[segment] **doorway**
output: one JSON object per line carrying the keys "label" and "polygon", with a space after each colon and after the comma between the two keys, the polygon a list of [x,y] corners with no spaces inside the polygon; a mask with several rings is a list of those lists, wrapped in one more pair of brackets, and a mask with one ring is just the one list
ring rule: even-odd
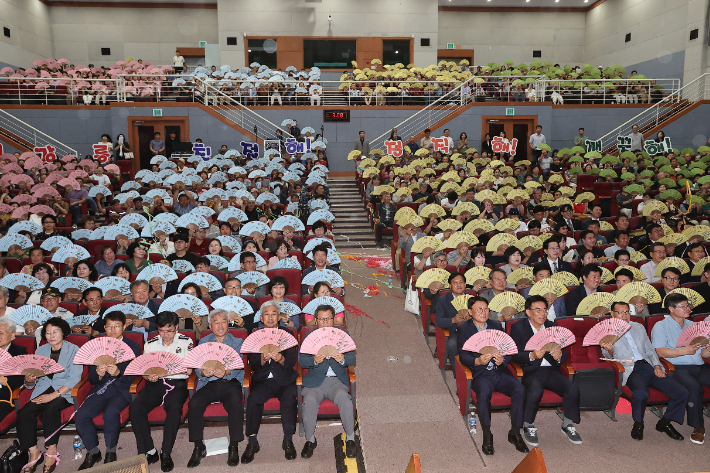
{"label": "doorway", "polygon": [[[164,155],[170,159],[171,152],[191,150],[189,134],[189,117],[172,117],[168,119],[160,117],[128,117],[129,137],[134,156],[132,167],[133,175],[141,169],[151,169],[150,161],[154,155],[150,148],[150,143],[154,138],[155,133],[160,133],[160,138],[166,142],[166,150]],[[176,137],[171,141],[171,135],[174,131]]]}
{"label": "doorway", "polygon": [[516,117],[500,116],[482,116],[482,125],[481,136],[485,136],[488,132],[492,138],[499,135],[504,132],[507,139],[512,140],[514,137],[518,143],[514,160],[516,162],[524,160],[529,160],[532,155],[532,149],[529,143],[529,136],[534,132],[537,125],[537,116],[520,116]]}

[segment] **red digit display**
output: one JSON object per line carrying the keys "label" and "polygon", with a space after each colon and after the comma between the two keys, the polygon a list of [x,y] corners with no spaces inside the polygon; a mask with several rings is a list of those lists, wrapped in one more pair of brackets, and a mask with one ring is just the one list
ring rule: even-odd
{"label": "red digit display", "polygon": [[350,112],[346,110],[338,111],[340,110],[329,110],[331,111],[326,110],[324,113],[324,121],[333,121],[350,122]]}

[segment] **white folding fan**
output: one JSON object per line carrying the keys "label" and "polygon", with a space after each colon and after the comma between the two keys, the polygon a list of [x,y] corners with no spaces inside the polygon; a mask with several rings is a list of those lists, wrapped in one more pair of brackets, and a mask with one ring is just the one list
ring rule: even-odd
{"label": "white folding fan", "polygon": [[189,318],[193,315],[203,316],[208,315],[209,311],[205,303],[196,297],[188,294],[176,294],[165,299],[160,305],[159,312],[168,311],[174,312],[182,318]]}

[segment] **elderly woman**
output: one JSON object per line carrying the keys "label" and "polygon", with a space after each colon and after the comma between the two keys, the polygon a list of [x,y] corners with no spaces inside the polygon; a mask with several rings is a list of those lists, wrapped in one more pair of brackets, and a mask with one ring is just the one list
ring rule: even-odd
{"label": "elderly woman", "polygon": [[72,276],[80,278],[85,280],[93,284],[99,279],[99,276],[97,270],[89,258],[75,263]]}
{"label": "elderly woman", "polygon": [[[276,276],[271,279],[267,285],[267,291],[272,297],[272,301],[279,303],[287,302],[284,296],[288,293],[289,289],[288,281],[282,276]],[[286,314],[280,313],[279,325],[297,329],[300,325],[300,314],[297,314],[290,317]]]}
{"label": "elderly woman", "polygon": [[129,245],[126,251],[126,255],[130,258],[125,263],[128,267],[132,274],[137,274],[150,264],[146,258],[147,254],[145,249],[137,242],[134,242]]}
{"label": "elderly woman", "polygon": [[112,272],[116,265],[121,262],[115,258],[115,251],[112,246],[108,245],[104,245],[101,250],[101,259],[95,264],[95,268],[99,275],[103,277],[110,276]]}
{"label": "elderly woman", "polygon": [[[26,274],[31,274],[34,266],[38,264],[43,263],[43,250],[38,247],[32,247],[28,252],[30,260],[30,264],[26,265],[21,269],[21,273]],[[56,268],[50,263],[45,263],[56,273]]]}
{"label": "elderly woman", "polygon": [[61,411],[74,403],[70,391],[81,379],[83,367],[73,363],[74,357],[78,350],[77,346],[63,339],[72,332],[67,322],[59,317],[52,317],[42,326],[41,335],[48,343],[36,349],[36,355],[48,357],[61,365],[65,371],[37,378],[30,374],[25,375],[25,388],[32,390],[31,400],[17,414],[17,433],[21,450],[29,450],[29,462],[23,473],[33,473],[42,459],[42,454],[37,445],[37,417],[41,415],[44,432],[44,443],[47,448],[44,473],[52,473],[59,461],[57,446],[59,435],[57,431],[62,427]]}

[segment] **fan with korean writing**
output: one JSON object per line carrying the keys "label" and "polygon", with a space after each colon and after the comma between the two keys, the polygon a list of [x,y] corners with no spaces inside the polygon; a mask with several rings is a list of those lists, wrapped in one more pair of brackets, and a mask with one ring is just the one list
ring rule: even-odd
{"label": "fan with korean writing", "polygon": [[61,236],[55,235],[43,241],[39,247],[46,251],[52,251],[55,249],[63,247],[72,244],[71,240],[65,237]]}
{"label": "fan with korean writing", "polygon": [[633,305],[644,304],[661,303],[662,301],[660,294],[654,287],[647,283],[638,281],[634,281],[623,286],[616,294],[616,299]]}
{"label": "fan with korean writing", "polygon": [[470,337],[466,341],[461,349],[483,355],[488,354],[514,355],[518,353],[517,347],[514,341],[509,335],[502,331],[498,330],[484,330],[478,332]]}
{"label": "fan with korean writing", "polygon": [[212,302],[212,308],[224,310],[228,312],[230,320],[234,320],[238,317],[242,318],[246,316],[254,313],[254,311],[250,304],[243,298],[236,296],[224,296]]}
{"label": "fan with korean writing", "polygon": [[671,267],[675,268],[683,274],[689,273],[690,269],[687,263],[682,259],[677,257],[671,256],[672,257],[667,257],[660,262],[657,266],[654,273],[654,277],[661,277],[664,269]]}
{"label": "fan with korean writing", "polygon": [[666,298],[671,294],[677,293],[686,296],[691,307],[694,308],[701,304],[703,304],[705,301],[704,297],[702,296],[696,291],[689,288],[683,287],[681,288],[677,288],[667,293],[663,300],[662,306],[666,308],[665,302]]}
{"label": "fan with korean writing", "polygon": [[275,328],[266,328],[253,331],[244,341],[240,350],[243,353],[273,353],[280,352],[298,345],[297,341],[289,332]]}
{"label": "fan with korean writing", "polygon": [[637,281],[641,281],[645,279],[646,279],[646,275],[643,273],[637,268],[629,265],[630,266],[618,266],[614,271],[614,276],[616,276],[620,270],[624,270],[622,269],[628,270],[632,273],[633,279],[633,280]]}
{"label": "fan with korean writing", "polygon": [[[303,313],[303,310],[296,304],[288,300],[281,302],[276,302],[279,306],[279,316],[281,317],[285,316],[290,317]],[[261,314],[262,312],[260,308],[255,314],[254,319],[254,323],[257,323],[261,321]]]}
{"label": "fan with korean writing", "polygon": [[703,320],[692,324],[681,333],[675,346],[679,348],[699,344],[703,346],[710,344],[710,321]]}
{"label": "fan with korean writing", "polygon": [[34,331],[42,325],[49,319],[53,317],[53,315],[50,311],[43,307],[38,305],[24,305],[10,313],[10,319],[18,325],[23,327],[26,333],[30,333]]}
{"label": "fan with korean writing", "polygon": [[94,285],[96,287],[102,290],[104,297],[109,299],[121,296],[128,296],[130,293],[130,285],[129,281],[123,278],[114,276],[100,278]]}
{"label": "fan with korean writing", "polygon": [[452,211],[452,216],[457,216],[465,212],[469,212],[472,215],[480,215],[480,210],[474,203],[470,202],[462,202],[457,204]]}
{"label": "fan with korean writing", "polygon": [[521,295],[515,292],[509,291],[505,291],[493,297],[489,303],[489,309],[499,313],[505,317],[508,317],[524,311],[525,307],[525,298]]}
{"label": "fan with korean writing", "polygon": [[300,263],[296,259],[289,257],[290,258],[285,258],[278,261],[271,269],[291,269],[302,270]]}
{"label": "fan with korean writing", "polygon": [[334,245],[333,240],[326,238],[311,238],[305,245],[302,252],[306,254],[310,252],[318,246],[323,245],[335,249]]}
{"label": "fan with korean writing", "polygon": [[78,316],[76,315],[65,320],[69,323],[70,327],[81,326],[89,326],[93,324],[100,316],[100,314],[92,315],[87,313],[83,315]]}
{"label": "fan with korean writing", "polygon": [[432,252],[443,250],[445,246],[441,239],[437,238],[433,236],[428,236],[417,239],[412,246],[411,252],[418,253],[424,253],[427,251]]}
{"label": "fan with korean writing", "polygon": [[356,349],[356,345],[350,336],[343,330],[333,327],[322,327],[309,333],[302,343],[300,353],[315,355],[321,355],[329,358],[338,353],[346,353]]}
{"label": "fan with korean writing", "polygon": [[241,355],[231,347],[223,343],[213,342],[199,344],[188,353],[182,363],[185,368],[210,369],[215,370],[222,377],[225,370],[235,370],[244,368],[244,363]]}
{"label": "fan with korean writing", "polygon": [[529,339],[524,349],[526,351],[533,351],[542,350],[550,352],[569,346],[575,343],[576,341],[574,334],[567,328],[558,326],[553,326],[551,327],[543,328]]}
{"label": "fan with korean writing", "polygon": [[64,371],[64,369],[61,365],[50,358],[38,355],[20,355],[11,357],[0,364],[0,376],[33,375],[31,376],[40,377]]}
{"label": "fan with korean writing", "polygon": [[235,207],[228,207],[221,212],[217,220],[223,222],[227,222],[236,224],[242,222],[248,221],[248,217],[242,210]]}
{"label": "fan with korean writing", "polygon": [[702,276],[705,271],[706,266],[710,261],[710,256],[706,256],[706,257],[701,258],[695,265],[692,270],[691,275],[692,276]]}
{"label": "fan with korean writing", "polygon": [[90,258],[90,254],[85,248],[75,244],[69,245],[60,248],[52,257],[52,262],[64,263],[66,264],[73,263]]}
{"label": "fan with korean writing", "polygon": [[547,296],[550,295],[555,299],[564,296],[568,292],[567,288],[557,281],[547,278],[535,283],[530,289],[529,296],[538,295],[548,298]]}
{"label": "fan with korean writing", "polygon": [[470,286],[482,286],[487,284],[489,280],[491,269],[485,266],[477,266],[468,270],[464,275],[466,280],[466,284]]}
{"label": "fan with korean writing", "polygon": [[228,259],[222,256],[213,254],[208,254],[204,256],[209,259],[210,263],[210,270],[220,270],[228,267],[229,263]]}
{"label": "fan with korean writing", "polygon": [[241,283],[243,289],[254,289],[269,283],[269,279],[265,274],[258,271],[247,271],[236,276]]}
{"label": "fan with korean writing", "polygon": [[158,377],[162,377],[174,375],[186,372],[186,368],[183,365],[183,360],[175,354],[163,351],[157,351],[144,354],[139,356],[131,361],[127,366],[123,375],[158,375]]}
{"label": "fan with korean writing", "polygon": [[23,250],[32,247],[33,245],[32,241],[24,235],[13,233],[0,238],[0,252],[19,252],[19,250]]}
{"label": "fan with korean writing", "polygon": [[12,273],[0,279],[0,286],[1,286],[18,291],[29,292],[44,289],[45,285],[38,279],[25,273]]}
{"label": "fan with korean writing", "polygon": [[193,315],[204,316],[208,315],[209,311],[205,303],[197,297],[187,294],[176,294],[165,299],[161,304],[158,311],[159,313],[165,311],[175,312],[180,318],[191,318]]}
{"label": "fan with korean writing", "polygon": [[518,240],[515,236],[507,233],[498,233],[491,238],[488,242],[486,246],[486,251],[490,252],[503,251],[509,247],[515,245]]}
{"label": "fan with korean writing", "polygon": [[119,312],[123,313],[128,321],[135,319],[147,319],[155,316],[147,307],[133,303],[123,303],[114,305],[108,308],[104,314],[104,319],[110,312]]}
{"label": "fan with korean writing", "polygon": [[310,286],[310,285],[314,285],[318,282],[323,281],[327,282],[331,287],[344,287],[344,282],[341,276],[336,272],[332,270],[327,269],[319,270],[317,269],[304,276],[302,280],[302,284]]}
{"label": "fan with korean writing", "polygon": [[178,279],[178,277],[173,268],[164,264],[156,263],[148,266],[139,273],[136,279],[148,281],[151,284],[163,284]]}
{"label": "fan with korean writing", "polygon": [[448,289],[449,287],[448,278],[450,277],[451,273],[445,269],[439,268],[433,268],[423,272],[416,280],[416,287],[420,288],[439,289]]}
{"label": "fan with korean writing", "polygon": [[470,247],[478,245],[479,241],[475,234],[470,232],[464,231],[457,231],[451,235],[448,239],[446,243],[446,248],[458,248],[461,244],[465,244]]}
{"label": "fan with korean writing", "polygon": [[33,235],[35,235],[42,232],[42,227],[36,223],[28,220],[27,220],[16,223],[11,226],[7,232],[8,234],[12,234],[19,233],[23,231],[27,231]]}
{"label": "fan with korean writing", "polygon": [[74,241],[85,240],[90,240],[92,237],[93,232],[92,230],[84,229],[77,229],[79,230],[75,230],[71,233],[71,237]]}
{"label": "fan with korean writing", "polygon": [[136,357],[133,351],[126,343],[121,340],[109,337],[99,337],[91,340],[80,347],[75,356],[73,361],[75,364],[90,365],[96,365],[96,366],[117,364],[134,359]]}
{"label": "fan with korean writing", "polygon": [[344,312],[345,308],[342,302],[334,297],[330,296],[313,298],[310,302],[303,307],[302,312],[305,314],[314,315],[318,307],[322,305],[326,305],[331,306],[334,310],[335,314],[338,314]]}
{"label": "fan with korean writing", "polygon": [[[305,227],[302,221],[294,216],[290,215],[283,215],[274,221],[272,225],[272,230],[283,231],[289,228],[293,231],[305,231]],[[322,212],[328,212],[323,210],[319,210]]]}
{"label": "fan with korean writing", "polygon": [[468,315],[468,300],[476,296],[467,294],[463,294],[456,297],[451,301],[452,306],[457,310],[459,314],[463,314]]}
{"label": "fan with korean writing", "polygon": [[397,210],[394,216],[394,221],[396,224],[401,226],[401,221],[408,220],[412,216],[417,214],[411,207],[404,206]]}
{"label": "fan with korean writing", "polygon": [[172,267],[174,271],[178,271],[182,273],[195,272],[195,267],[189,261],[176,259],[172,263]]}
{"label": "fan with korean writing", "polygon": [[606,314],[610,313],[612,304],[616,301],[616,297],[610,293],[602,292],[598,292],[585,297],[580,303],[577,309],[577,315],[591,316],[594,317],[599,318]]}
{"label": "fan with korean writing", "polygon": [[174,224],[175,227],[190,228],[208,228],[209,224],[205,218],[199,215],[191,213],[186,213],[180,217]]}
{"label": "fan with korean writing", "polygon": [[470,222],[464,227],[464,231],[470,232],[475,234],[478,236],[483,233],[488,233],[494,231],[495,229],[494,225],[490,221],[486,219],[475,219]]}
{"label": "fan with korean writing", "polygon": [[516,247],[526,254],[541,250],[543,246],[543,242],[539,237],[532,235],[527,235],[516,242],[515,245]]}
{"label": "fan with korean writing", "polygon": [[222,285],[214,275],[202,272],[198,272],[187,276],[181,281],[177,291],[181,291],[186,284],[192,283],[196,284],[200,289],[203,294],[216,291],[222,289]]}
{"label": "fan with korean writing", "polygon": [[220,241],[223,251],[234,253],[240,253],[242,249],[241,243],[235,237],[221,235],[216,238]]}
{"label": "fan with korean writing", "polygon": [[241,228],[239,234],[243,236],[252,236],[252,237],[256,234],[262,235],[266,235],[270,230],[269,226],[263,222],[257,221],[250,221]]}
{"label": "fan with korean writing", "polygon": [[578,278],[573,274],[569,272],[565,271],[560,271],[553,274],[550,278],[562,284],[563,286],[567,287],[578,286],[579,282]]}
{"label": "fan with korean writing", "polygon": [[602,321],[592,327],[585,336],[583,342],[583,346],[599,345],[602,343],[609,343],[613,345],[616,341],[624,335],[627,331],[631,329],[631,325],[627,322],[623,320],[614,318],[610,318]]}
{"label": "fan with korean writing", "polygon": [[527,286],[532,285],[533,281],[533,267],[529,266],[525,267],[521,267],[513,271],[507,276],[507,280],[508,284],[512,284],[518,286]]}
{"label": "fan with korean writing", "polygon": [[495,229],[501,232],[508,230],[516,230],[520,226],[520,222],[516,219],[510,218],[505,218],[498,221],[495,225]]}
{"label": "fan with korean writing", "polygon": [[90,282],[84,279],[76,277],[63,277],[56,280],[51,283],[51,287],[58,289],[62,294],[68,293],[81,294],[85,290],[93,286]]}
{"label": "fan with korean writing", "polygon": [[[130,239],[136,239],[140,236],[136,229],[127,225],[124,225],[122,220],[118,225],[113,225],[105,228],[105,232],[103,236],[103,240],[113,240],[117,241],[123,238]],[[147,226],[143,228],[150,228]]]}

